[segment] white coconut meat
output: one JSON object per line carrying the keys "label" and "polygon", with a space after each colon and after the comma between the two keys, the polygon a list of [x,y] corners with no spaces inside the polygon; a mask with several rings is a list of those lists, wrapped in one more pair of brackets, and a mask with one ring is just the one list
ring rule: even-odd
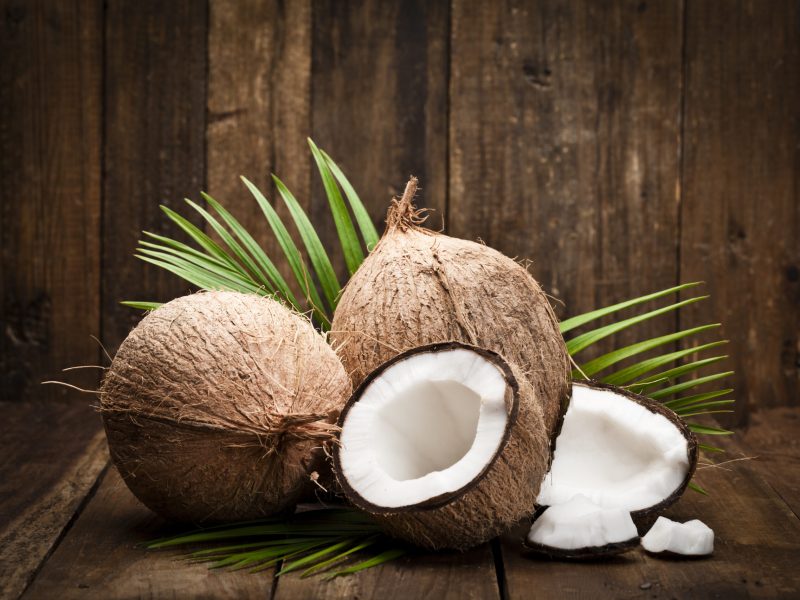
{"label": "white coconut meat", "polygon": [[667,552],[675,554],[690,556],[703,556],[713,554],[714,542],[714,531],[699,520],[693,520],[682,524],[660,516],[653,526],[641,540],[642,545],[647,552],[656,553]]}
{"label": "white coconut meat", "polygon": [[454,348],[413,355],[391,365],[364,388],[358,401],[350,407],[342,424],[339,454],[339,468],[347,483],[362,499],[376,507],[388,509],[415,505],[460,490],[475,480],[495,457],[504,439],[508,420],[506,401],[508,382],[500,368],[481,354],[465,348]]}
{"label": "white coconut meat", "polygon": [[540,547],[545,551],[550,548],[552,554],[558,554],[564,551],[583,549],[590,554],[594,548],[599,555],[608,546],[630,542],[634,543],[638,538],[638,532],[629,512],[619,508],[604,508],[594,503],[584,495],[576,495],[566,503],[547,508],[534,522],[527,537],[528,546]]}
{"label": "white coconut meat", "polygon": [[571,401],[556,443],[551,469],[542,482],[537,502],[544,506],[563,504],[578,494],[585,496],[595,504],[605,508],[618,508],[632,512],[648,509],[678,494],[686,485],[687,475],[694,466],[695,450],[691,434],[676,420],[672,420],[646,406],[644,398],[639,401],[617,390],[575,383]]}

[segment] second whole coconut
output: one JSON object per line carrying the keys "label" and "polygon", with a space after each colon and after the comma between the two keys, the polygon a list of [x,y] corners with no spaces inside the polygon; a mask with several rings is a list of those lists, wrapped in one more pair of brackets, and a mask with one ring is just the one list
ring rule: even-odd
{"label": "second whole coconut", "polygon": [[412,202],[417,186],[417,178],[411,178],[402,199],[394,201],[387,215],[387,229],[377,245],[345,287],[334,316],[330,336],[356,387],[379,365],[404,351],[426,344],[456,341],[487,349],[497,353],[514,366],[531,385],[542,410],[546,432],[553,439],[568,404],[571,387],[569,357],[553,311],[543,291],[524,266],[485,245],[440,234],[422,227],[422,219]]}
{"label": "second whole coconut", "polygon": [[351,384],[337,356],[308,320],[269,298],[231,292],[203,292],[173,300],[147,315],[122,343],[101,385],[100,403],[112,459],[131,491],[152,510],[167,518],[196,523],[255,519],[293,509],[296,501],[310,484],[311,473],[322,465],[321,445],[335,435],[338,414],[351,392]]}

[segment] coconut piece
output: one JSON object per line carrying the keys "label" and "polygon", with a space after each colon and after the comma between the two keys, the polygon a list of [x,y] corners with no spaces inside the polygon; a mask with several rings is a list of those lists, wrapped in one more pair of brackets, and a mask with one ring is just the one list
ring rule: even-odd
{"label": "coconut piece", "polygon": [[639,542],[638,532],[629,512],[619,508],[604,508],[590,501],[586,496],[580,494],[565,503],[545,509],[534,522],[527,536],[525,545],[527,549],[556,558],[594,558],[621,553],[635,548]]}
{"label": "coconut piece", "polygon": [[686,556],[703,556],[712,554],[714,546],[714,531],[699,520],[692,520],[682,524],[663,517],[658,517],[654,525],[641,540],[642,545],[646,551],[653,553],[663,553]]}
{"label": "coconut piece", "polygon": [[576,383],[573,387],[572,399],[556,444],[551,469],[543,480],[537,503],[542,506],[561,505],[580,493],[603,508],[620,508],[630,512],[637,523],[643,524],[677,500],[687,487],[697,463],[697,442],[694,435],[680,418],[658,402],[622,389],[595,383]]}
{"label": "coconut piece", "polygon": [[494,351],[519,368],[519,374],[525,377],[535,390],[536,400],[542,407],[547,431],[554,435],[568,402],[570,390],[570,366],[568,354],[551,306],[539,285],[522,265],[485,245],[440,234],[420,226],[424,219],[412,203],[417,184],[416,178],[411,178],[401,200],[395,200],[388,212],[386,230],[379,242],[345,287],[335,312],[330,335],[356,387],[382,363],[405,350],[427,344],[455,340]]}
{"label": "coconut piece", "polygon": [[341,427],[340,442],[333,452],[335,469],[345,495],[356,506],[375,516],[389,534],[430,549],[452,548],[465,549],[491,539],[533,512],[538,485],[548,465],[550,442],[533,389],[497,353],[455,342],[418,347],[396,356],[369,375],[344,407],[339,422]]}
{"label": "coconut piece", "polygon": [[143,503],[166,518],[194,522],[256,519],[290,509],[322,461],[320,445],[336,435],[335,421],[351,390],[349,379],[335,353],[308,320],[271,299],[230,292],[206,292],[178,298],[149,313],[123,342],[102,382],[100,402],[112,459],[128,486]]}

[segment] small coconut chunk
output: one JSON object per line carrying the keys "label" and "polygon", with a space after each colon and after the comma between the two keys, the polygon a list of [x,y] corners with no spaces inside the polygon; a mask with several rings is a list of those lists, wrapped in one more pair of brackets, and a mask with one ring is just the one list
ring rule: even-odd
{"label": "small coconut chunk", "polygon": [[527,537],[527,546],[553,556],[571,556],[580,557],[613,553],[634,547],[638,541],[638,532],[629,512],[618,508],[604,508],[594,503],[584,495],[577,495],[566,503],[547,508],[534,522]]}
{"label": "small coconut chunk", "polygon": [[642,545],[647,552],[656,553],[667,552],[680,555],[695,556],[709,555],[713,553],[714,541],[714,531],[699,520],[693,520],[682,524],[660,516],[653,526],[641,540]]}
{"label": "small coconut chunk", "polygon": [[557,441],[551,469],[542,482],[537,503],[542,506],[562,504],[577,494],[582,494],[598,505],[608,508],[620,508],[631,512],[645,510],[679,494],[686,485],[687,475],[694,466],[691,435],[679,422],[653,410],[645,398],[637,398],[620,390],[600,387],[589,384],[575,384],[570,405]]}

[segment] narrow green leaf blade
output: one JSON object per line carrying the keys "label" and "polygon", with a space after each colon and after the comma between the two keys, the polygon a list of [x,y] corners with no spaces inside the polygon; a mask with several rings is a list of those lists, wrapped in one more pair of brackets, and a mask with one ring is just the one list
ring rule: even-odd
{"label": "narrow green leaf blade", "polygon": [[152,311],[156,309],[162,305],[162,303],[155,302],[141,301],[121,301],[120,304],[128,307],[145,311]]}
{"label": "narrow green leaf blade", "polygon": [[699,386],[703,384],[721,379],[729,376],[733,374],[733,370],[697,378],[683,382],[664,388],[658,390],[649,394],[650,398],[657,399],[674,394]]}
{"label": "narrow green leaf blade", "polygon": [[239,240],[258,266],[262,281],[276,291],[280,296],[297,310],[301,308],[294,294],[277,268],[263,249],[233,215],[228,211],[217,201],[208,194],[202,193],[203,198],[220,216],[232,232]]}
{"label": "narrow green leaf blade", "polygon": [[566,333],[591,321],[613,313],[633,306],[696,286],[703,282],[693,282],[680,285],[664,290],[629,300],[607,307],[581,314],[565,320],[560,323],[560,329],[562,333]]}
{"label": "narrow green leaf blade", "polygon": [[330,260],[318,236],[306,214],[292,193],[277,176],[272,175],[274,182],[296,225],[318,279],[331,311],[335,310],[340,289],[340,285],[337,278]]}
{"label": "narrow green leaf blade", "polygon": [[378,565],[386,563],[406,554],[407,550],[403,548],[395,548],[383,552],[376,556],[367,560],[358,563],[350,567],[337,571],[325,578],[330,579],[340,576],[352,574]]}
{"label": "narrow green leaf blade", "polygon": [[567,341],[567,348],[570,355],[574,355],[592,345],[602,339],[634,325],[699,301],[708,298],[708,296],[701,296],[692,298],[679,302],[639,315],[587,332]]}
{"label": "narrow green leaf blade", "polygon": [[735,432],[727,430],[710,426],[706,426],[694,423],[688,423],[690,430],[697,434],[712,435],[731,435]]}
{"label": "narrow green leaf blade", "polygon": [[164,213],[208,253],[215,256],[234,268],[239,266],[233,258],[229,255],[211,238],[192,223],[176,212],[163,204],[160,208]]}
{"label": "narrow green leaf blade", "polygon": [[[646,359],[612,373],[602,378],[602,382],[614,385],[624,385],[639,378],[655,369],[672,363],[684,357],[725,344],[725,341],[716,341],[699,346],[685,349]],[[704,359],[665,371],[667,373],[680,370],[681,375],[698,368],[716,362],[725,357],[715,357]],[[662,374],[660,381],[664,382],[665,378]],[[637,381],[635,385],[646,383]]]}
{"label": "narrow green leaf blade", "polygon": [[688,483],[689,488],[697,492],[707,496],[709,495],[708,492],[696,483],[692,481]]}
{"label": "narrow green leaf blade", "polygon": [[308,137],[308,142],[321,176],[344,255],[346,265],[351,276],[356,271],[365,258],[354,227],[348,211],[332,173],[328,165],[320,151],[312,140]]}
{"label": "narrow green leaf blade", "polygon": [[364,241],[368,251],[372,250],[379,240],[379,235],[367,211],[355,190],[340,168],[324,150],[320,150],[328,166],[341,187],[344,191],[354,215]]}
{"label": "narrow green leaf blade", "polygon": [[616,363],[628,358],[666,344],[719,327],[719,324],[710,324],[665,335],[639,342],[610,352],[581,365],[581,369],[586,375],[590,377]]}
{"label": "narrow green leaf blade", "polygon": [[284,224],[275,210],[259,189],[245,177],[240,177],[258,203],[283,251],[299,286],[303,290],[310,305],[315,315],[325,330],[330,327],[330,317],[325,313],[322,301],[306,267],[301,255]]}
{"label": "narrow green leaf blade", "polygon": [[[659,373],[639,380],[633,385],[640,386],[644,389],[665,383],[697,370],[705,366],[727,359],[729,355],[718,356],[691,362]],[[724,340],[693,348],[696,351],[700,351],[708,348],[727,344],[728,340]]]}

